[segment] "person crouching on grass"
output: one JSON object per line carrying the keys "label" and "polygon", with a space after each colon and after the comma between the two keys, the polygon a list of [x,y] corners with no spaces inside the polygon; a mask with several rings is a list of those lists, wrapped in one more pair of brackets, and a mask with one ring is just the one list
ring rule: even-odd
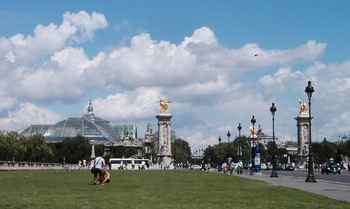
{"label": "person crouching on grass", "polygon": [[103,184],[108,183],[111,181],[111,176],[109,172],[108,173],[107,169],[103,169],[102,171],[102,175],[101,175],[99,180],[101,185],[105,185]]}

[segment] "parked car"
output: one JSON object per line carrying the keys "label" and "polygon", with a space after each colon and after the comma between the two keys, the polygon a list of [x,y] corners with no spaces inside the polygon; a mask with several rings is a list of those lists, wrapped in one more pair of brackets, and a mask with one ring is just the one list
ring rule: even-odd
{"label": "parked car", "polygon": [[261,163],[261,169],[263,170],[267,170],[267,165],[265,163]]}
{"label": "parked car", "polygon": [[335,163],[333,159],[331,158],[328,162],[321,167],[321,174],[339,174],[340,176],[341,172],[341,167],[339,163]]}
{"label": "parked car", "polygon": [[192,165],[191,165],[190,169],[193,170],[200,170],[202,167],[200,165],[194,164]]}
{"label": "parked car", "polygon": [[295,170],[295,166],[291,165],[293,164],[288,164],[285,169],[285,170],[290,171],[294,171]]}

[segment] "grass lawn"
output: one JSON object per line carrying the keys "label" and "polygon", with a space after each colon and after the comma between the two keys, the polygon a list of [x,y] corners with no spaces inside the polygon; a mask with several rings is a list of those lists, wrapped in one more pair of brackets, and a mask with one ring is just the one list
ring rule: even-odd
{"label": "grass lawn", "polygon": [[91,176],[88,171],[76,171],[72,172],[58,171],[22,171],[20,172],[0,172],[0,209],[15,209],[73,209],[77,208],[86,209],[110,209],[114,208],[123,209],[133,208],[152,209],[183,209],[188,208],[199,209],[258,208],[262,209],[273,208],[279,209],[290,208],[310,209],[317,208],[331,209],[336,208],[350,208],[350,204],[337,201],[324,197],[292,189],[271,186],[262,182],[252,181],[229,176],[196,172],[162,172],[158,171],[132,172],[121,171],[112,173],[112,183],[102,186],[88,185]]}

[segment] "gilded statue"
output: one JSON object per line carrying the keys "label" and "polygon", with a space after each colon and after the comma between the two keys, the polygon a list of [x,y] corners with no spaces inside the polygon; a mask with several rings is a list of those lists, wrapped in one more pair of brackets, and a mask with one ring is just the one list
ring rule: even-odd
{"label": "gilded statue", "polygon": [[306,103],[301,101],[299,101],[299,114],[304,114],[302,115],[308,114],[308,107]]}
{"label": "gilded statue", "polygon": [[169,106],[170,101],[166,98],[165,99],[161,99],[160,102],[160,111],[161,113],[165,113],[168,112]]}
{"label": "gilded statue", "polygon": [[253,127],[255,128],[251,127],[250,130],[250,137],[253,138],[257,138],[257,131],[258,133],[257,128]]}

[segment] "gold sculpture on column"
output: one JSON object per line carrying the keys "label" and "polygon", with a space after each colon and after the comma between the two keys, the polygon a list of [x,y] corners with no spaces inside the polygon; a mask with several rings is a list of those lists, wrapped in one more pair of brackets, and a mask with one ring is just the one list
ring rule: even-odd
{"label": "gold sculpture on column", "polygon": [[306,104],[307,103],[300,100],[299,101],[299,115],[308,115],[308,105]]}
{"label": "gold sculpture on column", "polygon": [[160,112],[163,113],[167,113],[169,108],[169,104],[170,102],[166,97],[165,99],[161,99],[160,102]]}

